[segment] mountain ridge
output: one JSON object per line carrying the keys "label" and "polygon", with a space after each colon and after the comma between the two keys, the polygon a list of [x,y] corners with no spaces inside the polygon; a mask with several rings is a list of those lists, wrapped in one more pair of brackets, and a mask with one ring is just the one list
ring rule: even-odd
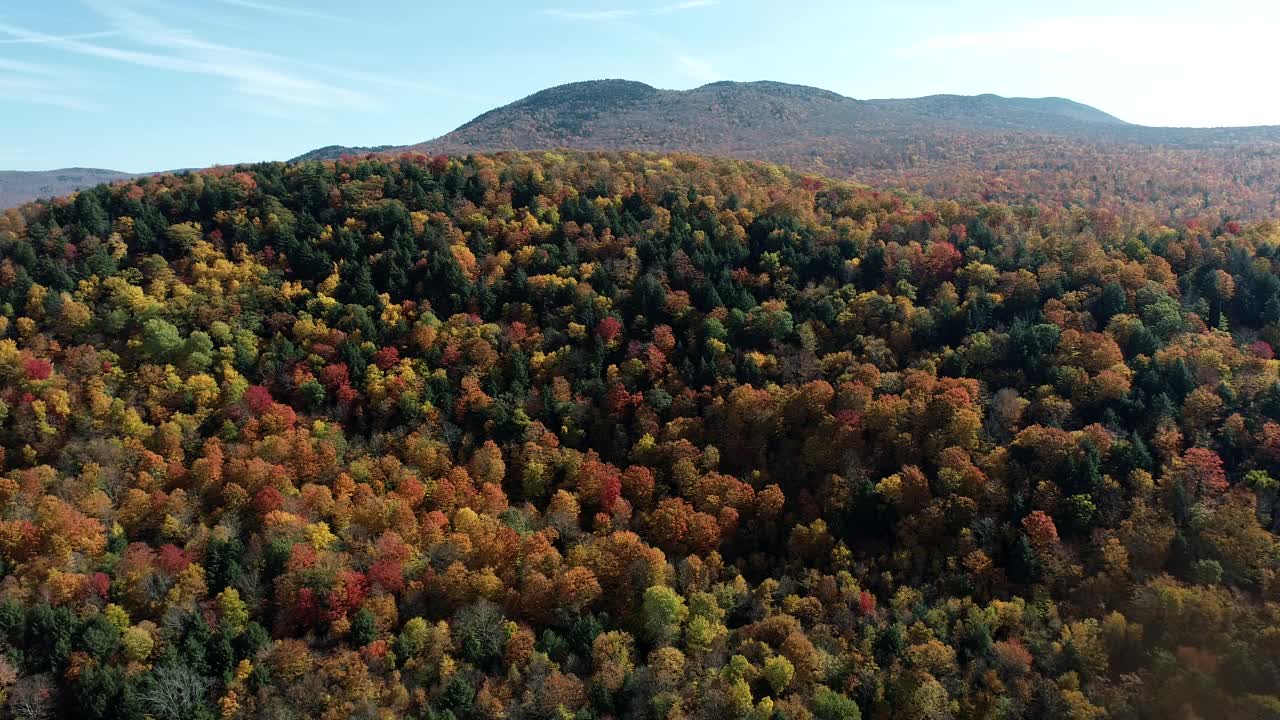
{"label": "mountain ridge", "polygon": [[[568,83],[544,89],[483,113],[451,132],[434,139],[412,145],[369,147],[333,145],[311,151],[290,160],[333,159],[346,155],[417,149],[435,145],[449,144],[451,138],[474,130],[515,111],[532,112],[563,111],[566,106],[590,105],[583,115],[597,116],[603,111],[600,102],[631,105],[648,100],[699,99],[719,93],[722,98],[732,95],[753,94],[814,102],[838,103],[853,107],[900,113],[905,116],[926,115],[929,106],[982,102],[986,111],[997,109],[990,106],[1002,104],[1049,117],[1056,113],[1049,108],[1057,108],[1057,114],[1075,121],[1090,121],[1108,125],[1125,126],[1131,125],[1099,109],[1066,98],[1054,97],[1006,97],[989,93],[975,96],[942,94],[919,97],[861,100],[816,87],[768,80],[743,82],[717,81],[687,90],[665,90],[637,81],[618,79],[603,79]],[[516,146],[492,149],[521,149]]]}
{"label": "mountain ridge", "polygon": [[57,197],[86,187],[138,177],[138,174],[99,168],[72,167],[43,171],[0,170],[0,210],[42,198]]}
{"label": "mountain ridge", "polygon": [[[628,80],[595,80],[547,88],[480,115],[451,132],[428,141],[381,150],[387,153],[416,152],[437,155],[562,149],[678,152],[770,162],[812,173],[942,197],[1099,207],[1118,212],[1138,211],[1179,221],[1212,210],[1234,217],[1259,218],[1280,213],[1280,126],[1229,128],[1161,128],[1131,124],[1094,107],[1062,97],[1010,98],[994,95],[933,95],[920,98],[859,100],[818,88],[772,81],[716,82],[688,90],[665,90]],[[305,160],[368,154],[367,149],[332,146],[294,159]]]}
{"label": "mountain ridge", "polygon": [[[1179,221],[1212,209],[1222,215],[1255,219],[1280,213],[1280,126],[1209,128],[1161,128],[1129,123],[1094,107],[1066,98],[939,94],[916,98],[856,99],[816,87],[766,80],[747,82],[718,81],[687,90],[665,90],[634,80],[604,79],[569,83],[544,89],[478,115],[449,133],[416,144],[363,146],[329,145],[294,157],[289,163],[410,152],[438,155],[566,149],[676,152],[770,162],[801,171],[943,197],[1098,207],[1121,212],[1138,211]],[[62,194],[101,182],[135,176],[111,171],[54,170],[43,173],[10,173],[8,185],[0,175],[0,207]]]}

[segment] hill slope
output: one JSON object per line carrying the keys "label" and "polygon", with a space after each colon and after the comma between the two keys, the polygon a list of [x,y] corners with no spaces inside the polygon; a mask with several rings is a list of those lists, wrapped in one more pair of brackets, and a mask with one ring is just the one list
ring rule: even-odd
{"label": "hill slope", "polygon": [[[438,139],[394,149],[453,154],[483,151],[571,148],[581,149],[678,151],[781,163],[802,170],[849,178],[877,185],[900,186],[938,196],[1077,204],[1175,219],[1206,213],[1246,217],[1265,217],[1280,208],[1280,128],[1183,129],[1139,127],[1070,100],[941,95],[915,99],[860,101],[815,88],[771,82],[714,83],[688,91],[660,90],[638,82],[607,80],[571,84],[548,89],[482,115]],[[315,159],[365,153],[365,149],[334,147],[302,157]]]}
{"label": "hill slope", "polygon": [[113,181],[136,177],[132,174],[102,169],[67,168],[47,171],[0,171],[0,209],[12,207],[41,198],[50,198],[62,196],[79,189]]}
{"label": "hill slope", "polygon": [[1280,266],[1273,223],[1171,229],[1089,213],[921,199],[739,161],[690,156],[569,152],[255,165],[141,179],[0,215],[0,673],[8,717],[146,718],[686,718],[938,720],[1049,718],[1274,718],[1279,705],[1280,485]]}

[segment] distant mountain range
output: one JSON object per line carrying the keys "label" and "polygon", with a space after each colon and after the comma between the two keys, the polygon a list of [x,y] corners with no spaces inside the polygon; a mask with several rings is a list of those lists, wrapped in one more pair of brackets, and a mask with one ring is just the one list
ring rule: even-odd
{"label": "distant mountain range", "polygon": [[10,208],[36,199],[62,196],[81,188],[135,177],[135,175],[111,170],[80,168],[67,168],[47,171],[0,171],[0,209]]}
{"label": "distant mountain range", "polygon": [[953,130],[1014,130],[1045,133],[1085,135],[1102,127],[1136,127],[1094,108],[1061,98],[1039,99],[944,95],[907,99],[860,101],[817,88],[773,82],[718,82],[687,91],[660,90],[643,83],[623,80],[600,80],[557,86],[488,112],[437,139],[409,146],[354,147],[330,146],[301,155],[294,160],[333,159],[346,155],[413,150],[443,152],[535,149],[565,147],[580,149],[630,149],[772,154],[769,144],[803,142],[818,143],[865,133],[921,132],[942,128]]}
{"label": "distant mountain range", "polygon": [[1275,215],[1280,208],[1280,127],[1212,128],[1160,128],[1130,124],[1093,107],[1062,98],[938,95],[912,99],[858,100],[816,88],[772,82],[718,82],[687,91],[660,90],[636,81],[602,80],[557,86],[488,112],[439,138],[418,144],[391,148],[328,147],[302,155],[295,160],[329,159],[378,152],[416,151],[437,154],[549,149],[677,151],[776,162],[807,172],[852,179],[882,187],[901,187],[941,197],[1075,205],[1137,212],[1157,218],[1193,217],[1209,209],[1225,215],[1248,218]]}
{"label": "distant mountain range", "polygon": [[[334,145],[308,152],[293,161],[330,160],[345,156],[414,151],[435,154],[551,149],[674,151],[775,162],[806,171],[953,198],[977,197],[1012,202],[1034,201],[1142,211],[1157,217],[1193,216],[1208,209],[1244,218],[1275,214],[1280,207],[1280,126],[1196,129],[1136,126],[1092,107],[1061,98],[938,95],[912,99],[857,100],[816,88],[773,82],[718,82],[687,91],[661,90],[636,81],[602,80],[559,85],[485,113],[440,138],[406,146],[351,147]],[[45,193],[40,178],[30,178],[33,192],[21,197],[0,187],[4,203],[75,189],[72,180]],[[42,174],[71,178],[71,170]]]}

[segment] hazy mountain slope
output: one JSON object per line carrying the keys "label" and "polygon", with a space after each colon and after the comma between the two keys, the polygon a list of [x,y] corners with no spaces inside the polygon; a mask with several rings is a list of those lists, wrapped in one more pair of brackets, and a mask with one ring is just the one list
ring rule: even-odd
{"label": "hazy mountain slope", "polygon": [[113,181],[135,177],[135,175],[111,170],[78,168],[67,168],[47,171],[0,171],[0,209],[12,207],[37,199],[61,196],[82,188]]}
{"label": "hazy mountain slope", "polygon": [[487,151],[553,149],[677,151],[783,163],[797,169],[951,197],[1091,206],[1176,220],[1207,213],[1256,218],[1275,213],[1280,199],[1280,127],[1197,129],[1147,127],[1129,124],[1100,110],[1063,98],[936,95],[922,98],[860,101],[816,88],[772,82],[718,82],[687,91],[660,90],[639,82],[604,80],[557,86],[485,113],[438,139],[399,148],[323,148],[297,159],[329,159],[372,152],[412,150],[433,154],[462,154]]}

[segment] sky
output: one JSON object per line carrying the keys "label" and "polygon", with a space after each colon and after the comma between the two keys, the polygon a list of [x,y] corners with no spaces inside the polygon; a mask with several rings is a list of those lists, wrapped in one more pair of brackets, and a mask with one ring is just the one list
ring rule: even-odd
{"label": "sky", "polygon": [[289,158],[324,145],[412,144],[439,136],[487,110],[564,82],[605,78],[635,79],[661,88],[686,89],[719,80],[772,80],[817,86],[856,98],[911,97],[939,93],[1069,97],[1138,124],[1177,126],[1280,124],[1280,95],[1272,91],[1280,61],[1280,4],[1269,0],[1077,0],[1068,4],[1018,0],[865,2],[858,0],[240,0],[0,0],[0,169],[106,168],[137,172]]}

